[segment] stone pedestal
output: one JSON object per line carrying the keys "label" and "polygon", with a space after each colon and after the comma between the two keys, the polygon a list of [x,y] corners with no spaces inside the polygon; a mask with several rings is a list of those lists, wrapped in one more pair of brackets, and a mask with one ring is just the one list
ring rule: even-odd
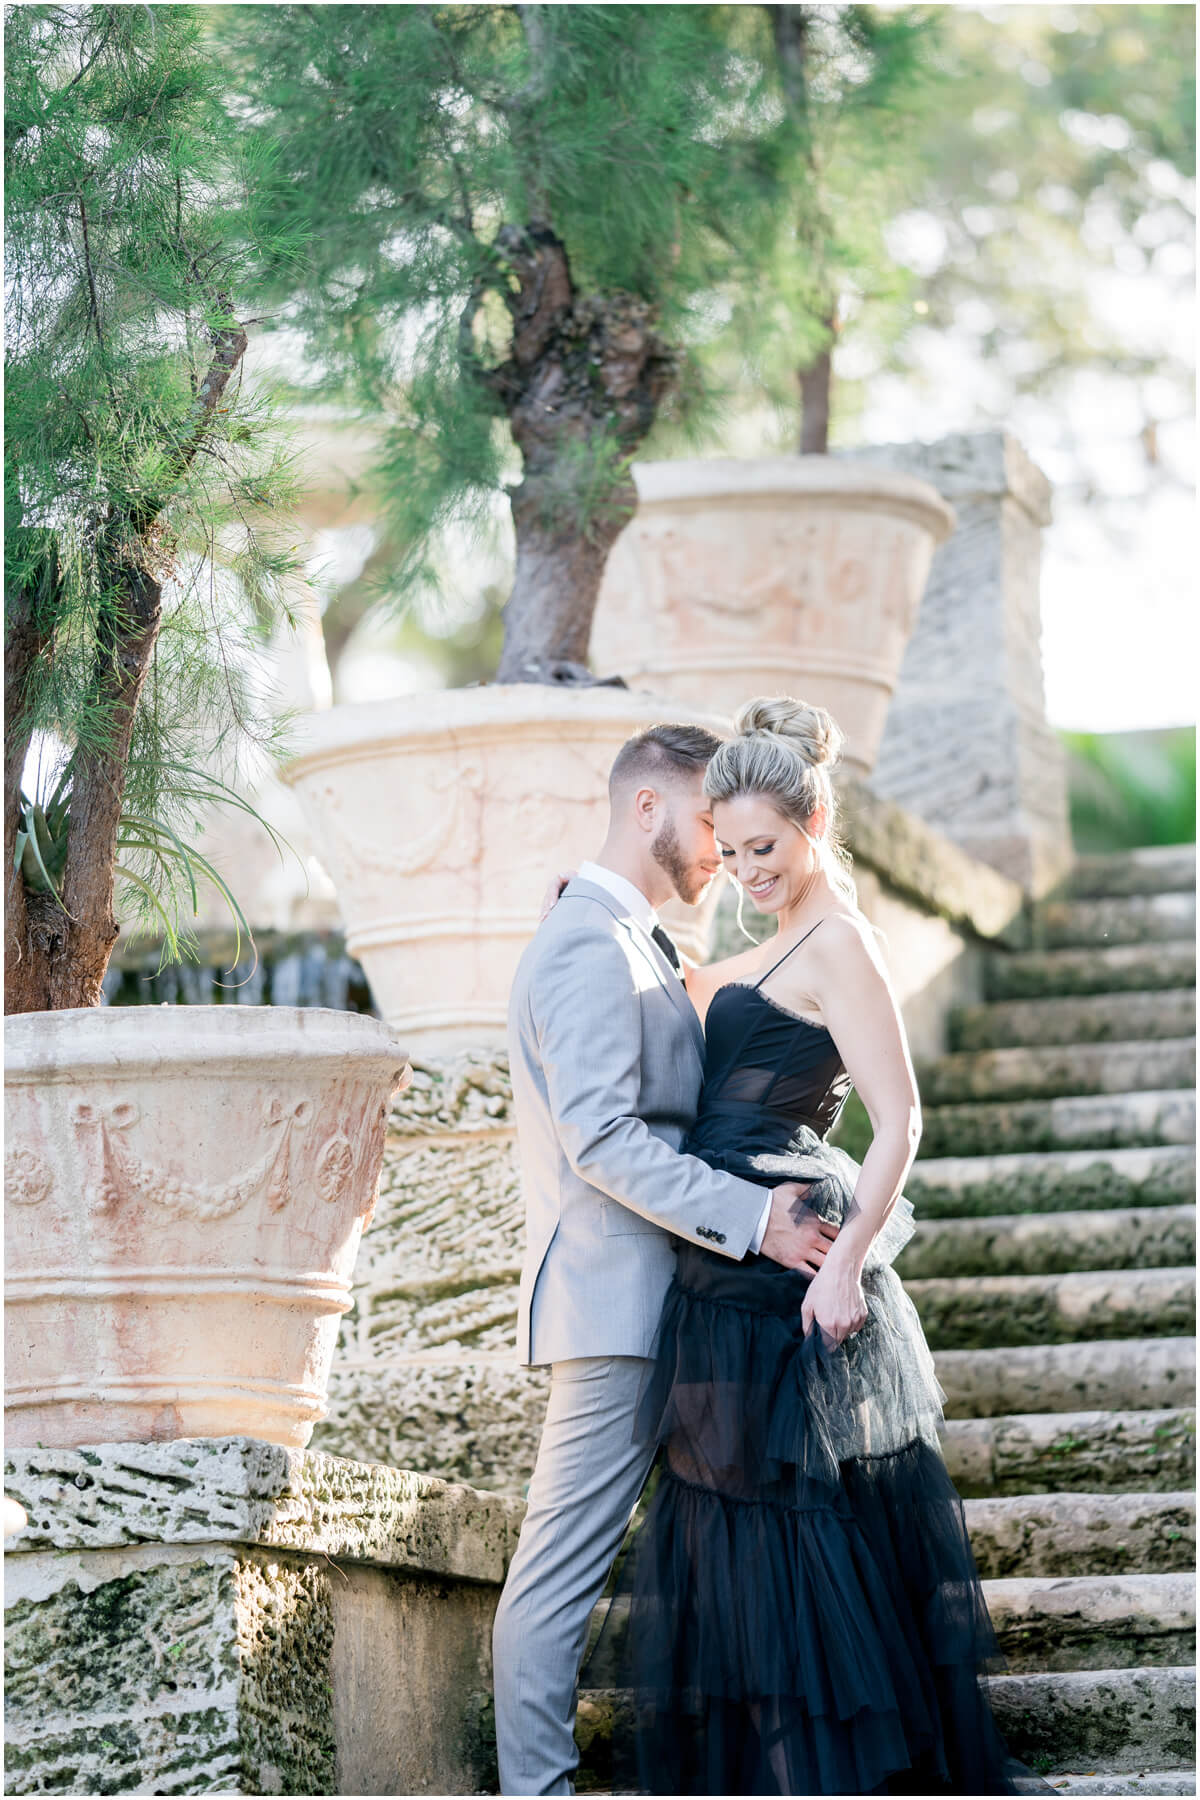
{"label": "stone pedestal", "polygon": [[878,794],[893,799],[1036,895],[1054,885],[1071,861],[1064,750],[1045,717],[1039,587],[1042,531],[1050,521],[1051,486],[1012,436],[992,432],[951,436],[932,444],[870,446],[846,455],[918,475],[954,504],[958,529],[936,551],[914,633],[907,646],[871,781]]}
{"label": "stone pedestal", "polygon": [[494,1736],[491,1721],[491,1619],[519,1527],[519,1506],[412,1474],[241,1438],[14,1451],[6,1465],[5,1486],[27,1511],[28,1524],[6,1544],[6,1793],[463,1794],[496,1791]]}

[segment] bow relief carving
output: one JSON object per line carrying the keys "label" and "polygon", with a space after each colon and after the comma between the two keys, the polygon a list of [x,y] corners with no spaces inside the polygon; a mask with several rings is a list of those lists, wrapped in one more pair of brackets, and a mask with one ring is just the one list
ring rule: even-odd
{"label": "bow relief carving", "polygon": [[413,875],[426,867],[463,828],[461,815],[466,797],[479,798],[484,792],[484,769],[479,760],[460,764],[448,752],[445,764],[424,783],[424,790],[431,798],[431,825],[416,835],[401,832],[398,819],[373,819],[361,824],[357,820],[379,804],[379,788],[373,780],[350,788],[347,783],[326,781],[320,789],[320,800],[328,832],[333,842],[337,869],[349,865],[390,878]]}
{"label": "bow relief carving", "polygon": [[[296,1197],[292,1173],[293,1141],[313,1122],[314,1102],[306,1097],[294,1101],[271,1095],[262,1104],[262,1120],[271,1138],[261,1157],[223,1181],[201,1182],[161,1166],[135,1151],[126,1134],[140,1115],[134,1102],[118,1101],[104,1105],[82,1100],[73,1103],[69,1115],[81,1143],[85,1172],[84,1202],[93,1214],[112,1214],[120,1204],[139,1199],[176,1218],[207,1222],[227,1217],[261,1196],[270,1212],[281,1212]],[[351,1138],[338,1129],[315,1149],[310,1179],[319,1196],[331,1205],[339,1202],[351,1188],[361,1159]],[[365,1132],[369,1154],[376,1132]],[[47,1169],[46,1193],[51,1179]]]}

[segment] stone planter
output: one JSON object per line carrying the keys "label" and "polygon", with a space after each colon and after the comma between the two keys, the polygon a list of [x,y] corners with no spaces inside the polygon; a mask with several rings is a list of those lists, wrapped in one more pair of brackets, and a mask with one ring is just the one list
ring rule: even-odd
{"label": "stone planter", "polygon": [[[575,689],[519,685],[454,690],[331,709],[308,716],[302,751],[284,769],[312,823],[320,856],[338,888],[349,953],[361,960],[380,1010],[405,1046],[422,1054],[503,1044],[508,990],[522,949],[535,928],[548,877],[595,854],[607,830],[607,772],[620,745],[638,729],[671,718],[728,730],[728,722],[679,701],[612,688]],[[702,957],[720,877],[703,907],[664,909],[662,915],[685,952]]]}
{"label": "stone planter", "polygon": [[323,1412],[330,1366],[362,1232],[374,1208],[391,1095],[410,1075],[386,1027],[374,1020],[320,1009],[204,1007],[75,1010],[6,1019],[6,1439],[13,1447],[246,1434],[302,1448]]}
{"label": "stone planter", "polygon": [[930,484],[905,473],[827,457],[797,456],[754,460],[675,461],[635,465],[639,509],[610,554],[593,632],[593,663],[601,674],[621,672],[631,684],[728,714],[755,695],[789,693],[828,708],[845,732],[849,767],[865,776],[874,763],[905,647],[914,628],[934,549],[954,528],[954,512]]}

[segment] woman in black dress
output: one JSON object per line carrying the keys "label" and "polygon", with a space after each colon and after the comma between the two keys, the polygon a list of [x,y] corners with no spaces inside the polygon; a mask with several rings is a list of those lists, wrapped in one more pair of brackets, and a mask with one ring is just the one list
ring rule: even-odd
{"label": "woman in black dress", "polygon": [[[993,1722],[980,1672],[1001,1665],[957,1495],[937,1446],[943,1397],[917,1315],[890,1263],[912,1234],[912,1208],[900,1191],[919,1143],[919,1101],[899,1008],[834,835],[830,776],[842,735],[824,710],[783,698],[750,703],[710,766],[705,784],[726,865],[756,906],[779,919],[773,944],[689,973],[689,990],[706,1023],[705,1085],[686,1151],[749,1179],[809,1181],[808,1205],[839,1230],[815,1276],[751,1255],[739,1263],[683,1242],[639,1409],[637,1433],[660,1444],[657,1485],[627,1556],[599,1650],[626,1694],[614,1731],[618,1790],[681,1794],[987,1794],[1048,1789],[1011,1758]],[[869,1112],[875,1136],[861,1166],[824,1140],[853,1084]]]}

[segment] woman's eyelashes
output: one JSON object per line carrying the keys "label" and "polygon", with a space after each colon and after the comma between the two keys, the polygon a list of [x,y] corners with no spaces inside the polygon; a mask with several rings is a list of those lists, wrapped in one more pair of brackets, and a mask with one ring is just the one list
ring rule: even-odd
{"label": "woman's eyelashes", "polygon": [[[774,841],[757,846],[749,847],[749,854],[756,858],[763,858],[771,854],[775,847]],[[723,860],[728,860],[734,857],[735,853],[731,848],[722,845],[719,852]]]}

